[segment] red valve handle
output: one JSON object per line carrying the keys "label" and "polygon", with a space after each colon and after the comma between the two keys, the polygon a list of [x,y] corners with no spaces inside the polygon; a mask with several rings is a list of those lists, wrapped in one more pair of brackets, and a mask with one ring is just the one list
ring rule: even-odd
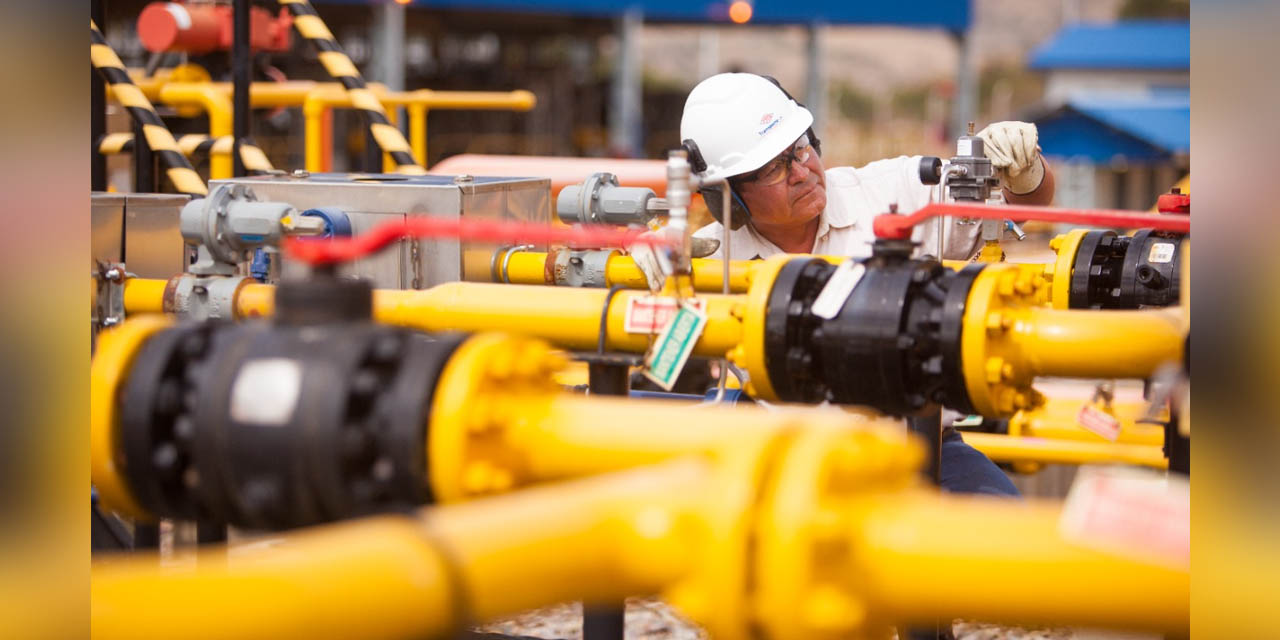
{"label": "red valve handle", "polygon": [[291,237],[285,239],[283,249],[291,258],[313,265],[331,264],[351,261],[375,252],[404,237],[425,238],[447,237],[470,241],[492,242],[561,243],[578,246],[623,247],[638,244],[653,246],[674,246],[676,240],[654,234],[645,236],[643,230],[621,229],[604,225],[581,225],[570,227],[555,227],[545,224],[494,220],[422,217],[409,217],[404,220],[384,223],[359,236],[322,239]]}
{"label": "red valve handle", "polygon": [[1090,209],[1074,209],[1011,205],[996,206],[979,204],[941,203],[931,203],[909,215],[883,214],[876,217],[873,222],[873,229],[877,238],[894,239],[905,239],[910,237],[913,227],[927,219],[940,216],[958,216],[974,218],[1007,219],[1017,222],[1032,221],[1060,222],[1093,226],[1127,228],[1146,228],[1185,233],[1190,233],[1190,217],[1171,216],[1124,210]]}

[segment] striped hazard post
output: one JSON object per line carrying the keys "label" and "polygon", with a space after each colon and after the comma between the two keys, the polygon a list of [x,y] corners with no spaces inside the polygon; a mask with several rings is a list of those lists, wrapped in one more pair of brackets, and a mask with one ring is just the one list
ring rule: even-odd
{"label": "striped hazard post", "polygon": [[279,0],[280,4],[288,7],[294,18],[293,23],[300,35],[315,47],[320,61],[330,75],[344,86],[354,108],[364,113],[376,143],[391,157],[399,173],[414,174],[426,174],[425,169],[414,160],[409,143],[397,127],[391,125],[380,101],[367,87],[364,80],[351,60],[342,50],[330,31],[307,0]]}
{"label": "striped hazard post", "polygon": [[206,185],[180,150],[175,140],[149,101],[138,87],[133,83],[120,59],[107,42],[95,23],[91,19],[91,62],[112,90],[116,98],[126,109],[132,118],[142,126],[147,143],[166,168],[166,174],[178,192],[195,196],[204,196],[208,193]]}
{"label": "striped hazard post", "polygon": [[[177,145],[182,154],[189,159],[198,160],[213,154],[229,155],[232,151],[232,136],[213,138],[203,134],[186,134],[177,138]],[[241,157],[244,165],[250,174],[265,174],[276,171],[261,148],[249,142],[241,142]],[[133,152],[134,137],[132,133],[112,133],[101,137],[98,146],[98,151],[106,156]]]}

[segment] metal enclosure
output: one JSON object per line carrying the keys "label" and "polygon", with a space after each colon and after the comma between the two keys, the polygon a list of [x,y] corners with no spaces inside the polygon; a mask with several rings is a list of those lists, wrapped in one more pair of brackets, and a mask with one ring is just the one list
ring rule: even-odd
{"label": "metal enclosure", "polygon": [[[312,174],[301,176],[260,176],[212,181],[211,187],[220,184],[247,184],[261,201],[287,202],[301,211],[319,207],[334,207],[347,213],[356,236],[385,221],[412,216],[501,219],[551,224],[552,206],[549,178],[526,178],[377,174]],[[403,240],[396,246],[342,268],[344,274],[371,279],[377,288],[420,289],[451,281],[491,281],[491,260],[498,246],[492,244],[462,243],[455,239]],[[285,278],[302,275],[304,267],[284,260],[276,273]]]}
{"label": "metal enclosure", "polygon": [[189,251],[184,243],[179,227],[179,211],[190,199],[187,195],[171,194],[123,194],[96,192],[91,194],[91,250],[93,259],[107,263],[125,262],[128,272],[142,278],[169,278],[185,271]]}

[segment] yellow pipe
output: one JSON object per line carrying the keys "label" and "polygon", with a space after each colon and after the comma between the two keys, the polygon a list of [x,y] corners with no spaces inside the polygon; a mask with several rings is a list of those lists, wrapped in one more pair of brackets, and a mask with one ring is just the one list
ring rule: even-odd
{"label": "yellow pipe", "polygon": [[[215,138],[233,135],[232,118],[233,111],[230,97],[207,83],[169,83],[160,88],[159,99],[173,105],[186,104],[197,105],[204,109],[209,119],[209,136]],[[224,179],[232,177],[232,158],[228,155],[210,155],[210,179]]]}
{"label": "yellow pipe", "polygon": [[164,294],[169,281],[153,279],[128,278],[124,281],[123,292],[123,299],[124,307],[130,315],[141,313],[164,313]]}
{"label": "yellow pipe", "polygon": [[[945,495],[842,478],[830,463],[814,468],[805,450],[827,457],[837,452],[822,438],[771,447],[727,462],[681,461],[473,502],[424,510],[416,521],[387,516],[287,534],[269,547],[178,570],[140,559],[98,561],[91,570],[91,632],[101,638],[169,637],[175,628],[198,637],[313,637],[335,629],[359,628],[362,638],[441,637],[463,624],[565,600],[612,601],[630,594],[658,592],[719,638],[815,638],[873,632],[895,622],[955,616],[1161,630],[1184,630],[1189,620],[1189,572],[1083,548],[1061,538],[1057,506]],[[770,458],[785,470],[780,478],[759,473]],[[808,482],[789,484],[790,472],[804,471]],[[773,594],[778,584],[796,587]]]}
{"label": "yellow pipe", "polygon": [[[514,251],[508,254],[500,253],[500,260],[507,260],[506,282],[514,284],[564,284],[556,281],[554,271],[547,267],[548,262],[555,262],[555,252]],[[649,285],[643,273],[631,256],[615,253],[606,262],[605,287],[619,285],[633,289],[648,289]],[[723,291],[723,265],[720,259],[694,258],[692,262],[694,289],[700,292],[717,293]],[[753,272],[764,262],[760,260],[730,260],[730,293],[745,293],[749,290]],[[944,260],[943,265],[953,270],[959,270],[972,263],[965,261]],[[839,264],[850,258],[839,256],[814,256],[834,264]],[[1042,265],[1025,265],[1024,268],[1040,271]]]}
{"label": "yellow pipe", "polygon": [[[1020,411],[1009,419],[1009,435],[1020,435],[1059,440],[1073,440],[1091,442],[1103,442],[1102,437],[1081,427],[1077,417],[1083,405],[1088,404],[1085,398],[1048,398],[1043,406],[1033,409]],[[1123,402],[1117,401],[1112,404],[1111,413],[1119,422],[1120,429],[1116,442],[1126,444],[1163,445],[1164,431],[1160,425],[1137,422],[1146,411],[1146,402]]]}
{"label": "yellow pipe", "polygon": [[411,149],[417,162],[426,167],[427,142],[427,110],[425,106],[417,103],[406,106],[409,120],[409,134]]}
{"label": "yellow pipe", "polygon": [[[124,557],[95,561],[91,574],[91,634],[101,638],[170,638],[178,629],[185,638],[307,638],[332,636],[337,629],[355,630],[361,638],[450,637],[467,623],[565,600],[616,602],[629,595],[651,593],[679,575],[697,548],[680,546],[670,531],[658,540],[643,540],[642,524],[627,516],[645,513],[652,506],[677,510],[691,487],[697,487],[710,471],[705,465],[681,464],[602,479],[586,480],[572,487],[532,490],[479,503],[426,511],[419,518],[385,516],[291,532],[269,547],[225,555],[182,569],[160,566],[152,559]],[[644,562],[632,561],[623,554],[647,550],[661,553]]]}
{"label": "yellow pipe", "polygon": [[436,91],[428,89],[419,89],[395,98],[406,104],[419,104],[429,109],[480,110],[498,110],[529,111],[536,106],[536,97],[532,92],[525,90],[516,90],[504,92],[470,91]]}
{"label": "yellow pipe", "polygon": [[839,430],[881,428],[887,433],[902,433],[902,425],[889,421],[871,421],[832,409],[765,409],[757,407],[696,407],[686,403],[655,400],[638,405],[626,398],[566,396],[554,382],[552,374],[564,366],[564,358],[539,341],[492,334],[474,336],[453,352],[435,387],[426,453],[433,496],[444,502],[473,498],[529,485],[650,464],[683,454],[708,453],[733,445],[770,440],[788,429]]}
{"label": "yellow pipe", "polygon": [[1111,378],[1147,378],[1161,365],[1182,360],[1181,310],[1177,308],[1135,311],[1074,311],[1032,307],[1021,311],[1015,316],[1011,338],[1019,344],[1031,373],[1036,376]]}
{"label": "yellow pipe", "polygon": [[[862,526],[851,534],[854,541],[853,557],[860,559],[855,579],[867,587],[869,609],[892,620],[930,620],[929,613],[938,617],[961,616],[986,620],[1023,621],[1052,621],[1111,628],[1143,628],[1157,631],[1184,629],[1189,620],[1190,570],[1136,564],[1133,570],[1120,570],[1118,556],[1085,548],[1062,539],[1059,507],[1046,503],[1011,504],[1002,500],[917,494],[878,497],[863,504]],[[963,510],[963,525],[956,517]]]}
{"label": "yellow pipe", "polygon": [[1160,444],[1137,444],[1059,440],[1030,436],[1017,436],[971,432],[964,432],[963,440],[994,461],[1011,463],[1030,462],[1046,464],[1128,464],[1163,469],[1169,465]]}

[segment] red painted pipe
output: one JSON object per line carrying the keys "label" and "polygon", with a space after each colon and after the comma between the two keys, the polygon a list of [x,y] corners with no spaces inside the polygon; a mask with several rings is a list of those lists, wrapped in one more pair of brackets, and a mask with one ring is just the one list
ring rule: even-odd
{"label": "red painted pipe", "polygon": [[1100,227],[1129,228],[1146,228],[1185,233],[1190,233],[1190,217],[1162,215],[1136,211],[1097,209],[1074,209],[1011,205],[996,206],[979,204],[931,203],[909,215],[883,214],[874,218],[873,229],[877,238],[896,239],[909,239],[914,226],[932,217],[947,216],[994,219],[1007,219],[1017,222],[1034,221],[1057,222]]}
{"label": "red painted pipe", "polygon": [[572,246],[605,247],[644,244],[655,246],[673,245],[676,240],[657,235],[642,235],[645,231],[637,229],[622,229],[606,225],[577,225],[570,227],[554,227],[547,224],[502,221],[413,217],[402,221],[384,223],[359,236],[322,239],[286,238],[283,249],[293,258],[313,265],[330,264],[351,261],[373,253],[406,236],[415,238],[448,237],[471,241],[492,242],[524,242],[536,244],[561,243]]}

